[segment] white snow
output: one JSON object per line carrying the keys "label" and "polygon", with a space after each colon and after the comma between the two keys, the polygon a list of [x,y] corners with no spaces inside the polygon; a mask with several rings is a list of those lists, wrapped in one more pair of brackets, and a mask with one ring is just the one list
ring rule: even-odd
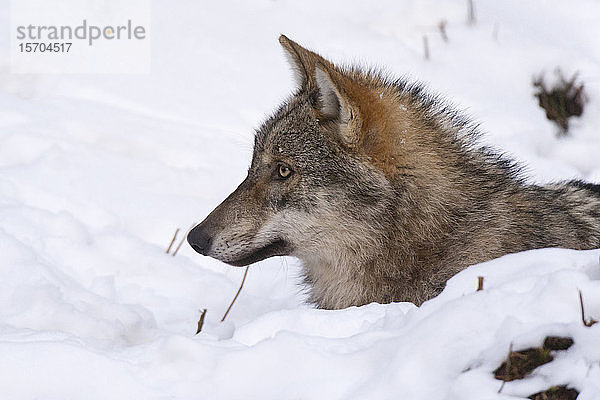
{"label": "white snow", "polygon": [[[450,280],[443,294],[419,307],[407,303],[373,304],[336,311],[316,310],[304,304],[298,264],[293,258],[273,258],[251,266],[244,289],[224,324],[219,322],[240,283],[243,271],[196,254],[185,243],[175,258],[164,253],[174,231],[200,221],[243,180],[251,155],[254,128],[293,88],[292,77],[276,38],[280,32],[338,62],[381,66],[395,76],[407,75],[425,82],[482,123],[484,143],[505,151],[524,164],[533,182],[580,178],[600,183],[600,4],[596,1],[476,1],[477,25],[466,25],[466,1],[409,0],[401,2],[292,1],[204,2],[152,2],[152,73],[148,75],[18,75],[9,73],[7,33],[0,35],[0,383],[0,397],[8,399],[490,399],[525,397],[556,384],[567,384],[580,390],[582,399],[600,399],[600,325],[582,326],[578,290],[582,290],[587,316],[600,319],[600,251],[545,249],[510,255],[468,268]],[[544,70],[549,79],[559,65],[568,77],[578,70],[590,99],[584,116],[573,122],[571,138],[558,139],[532,95],[531,78]],[[501,393],[492,372],[505,357],[512,342],[514,350],[539,345],[547,335],[571,335],[576,344],[522,382],[507,382]],[[0,26],[8,26],[8,1],[1,0]],[[195,336],[196,324],[203,308],[208,309],[203,332]],[[443,42],[437,27],[441,19],[447,20],[448,43]],[[431,59],[423,59],[423,34],[428,36]],[[484,276],[485,291],[476,292],[477,276]]]}

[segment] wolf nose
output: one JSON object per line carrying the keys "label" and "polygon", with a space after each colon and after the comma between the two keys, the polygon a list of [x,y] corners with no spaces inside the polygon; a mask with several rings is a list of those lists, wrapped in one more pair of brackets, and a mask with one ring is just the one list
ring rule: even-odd
{"label": "wolf nose", "polygon": [[197,252],[203,255],[209,255],[207,254],[210,249],[212,241],[212,238],[200,224],[191,230],[188,235],[187,240],[191,247]]}

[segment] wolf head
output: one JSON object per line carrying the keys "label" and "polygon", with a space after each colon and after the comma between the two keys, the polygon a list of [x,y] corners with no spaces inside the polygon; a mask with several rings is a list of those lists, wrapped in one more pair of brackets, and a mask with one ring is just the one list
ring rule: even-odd
{"label": "wolf head", "polygon": [[252,162],[246,178],[233,193],[188,234],[188,241],[195,251],[235,266],[245,266],[272,256],[291,255],[301,259],[321,260],[329,264],[339,264],[339,259],[353,255],[364,256],[382,243],[387,232],[381,228],[396,210],[395,194],[410,166],[394,161],[398,149],[404,146],[403,137],[397,133],[408,129],[404,120],[397,121],[389,115],[396,115],[402,99],[391,85],[355,70],[345,70],[282,35],[279,40],[292,66],[299,88],[256,132]]}

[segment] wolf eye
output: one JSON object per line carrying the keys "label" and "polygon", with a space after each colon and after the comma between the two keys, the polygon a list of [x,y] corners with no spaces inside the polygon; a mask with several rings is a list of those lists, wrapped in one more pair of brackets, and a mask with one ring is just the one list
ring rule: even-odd
{"label": "wolf eye", "polygon": [[281,179],[285,179],[289,177],[292,173],[293,172],[292,169],[287,166],[283,164],[279,164],[278,169],[278,174]]}

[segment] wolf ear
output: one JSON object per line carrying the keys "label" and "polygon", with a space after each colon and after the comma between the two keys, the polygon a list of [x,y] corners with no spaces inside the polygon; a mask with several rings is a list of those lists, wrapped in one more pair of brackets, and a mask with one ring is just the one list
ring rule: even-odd
{"label": "wolf ear", "polygon": [[353,115],[350,105],[346,98],[338,87],[333,81],[330,74],[325,69],[322,65],[317,65],[315,68],[315,79],[319,94],[320,101],[319,110],[325,116],[332,119],[337,119],[342,123],[348,123]]}
{"label": "wolf ear", "polygon": [[317,54],[304,48],[284,35],[280,35],[279,41],[285,51],[286,55],[294,73],[295,80],[300,87],[314,86],[315,82],[315,67],[318,62],[324,63],[328,63],[327,61]]}
{"label": "wolf ear", "polygon": [[339,131],[342,141],[347,145],[352,147],[357,144],[359,140],[360,122],[358,112],[355,108],[339,83],[343,77],[335,70],[328,69],[324,66],[317,64],[315,71],[315,79],[319,94],[319,101],[318,108],[321,114],[330,120],[337,122],[339,126]]}
{"label": "wolf ear", "polygon": [[358,141],[358,133],[360,122],[358,118],[358,112],[354,110],[349,99],[340,84],[343,80],[342,73],[330,62],[319,55],[304,48],[284,35],[280,35],[279,41],[283,47],[294,71],[296,80],[301,88],[317,89],[319,94],[318,101],[314,106],[327,120],[339,122],[340,133],[344,142],[349,145],[355,145]]}

